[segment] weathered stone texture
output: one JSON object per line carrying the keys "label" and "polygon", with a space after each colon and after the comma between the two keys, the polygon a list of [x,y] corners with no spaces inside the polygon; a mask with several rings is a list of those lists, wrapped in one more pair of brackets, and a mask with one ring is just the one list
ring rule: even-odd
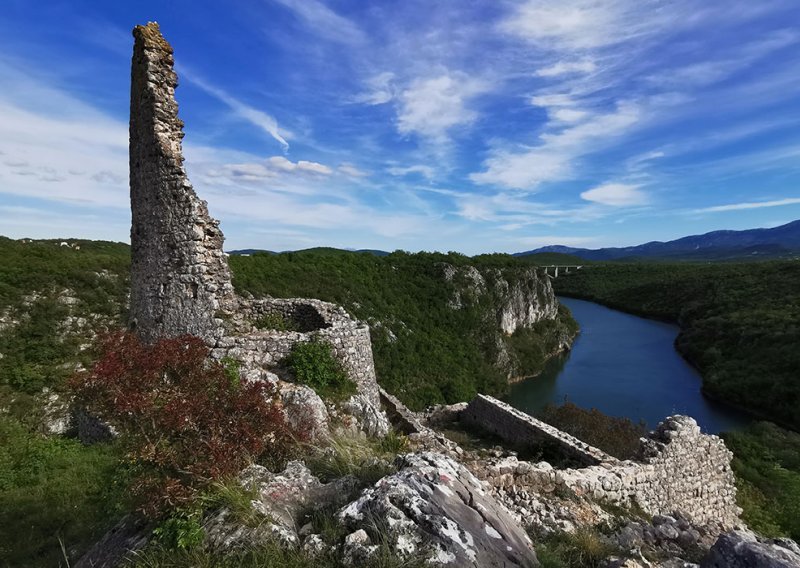
{"label": "weathered stone texture", "polygon": [[217,221],[210,217],[206,203],[197,197],[185,173],[181,146],[183,122],[178,118],[178,108],[174,95],[178,80],[173,68],[173,50],[161,35],[157,23],[150,23],[133,29],[135,39],[132,66],[130,131],[130,184],[132,219],[131,235],[132,255],[131,278],[131,324],[142,339],[146,341],[188,333],[210,340],[219,334],[219,321],[215,319],[216,312],[234,300],[228,265],[223,252],[223,236]]}
{"label": "weathered stone texture", "polygon": [[461,415],[461,420],[485,428],[509,442],[518,444],[520,440],[536,440],[534,431],[538,429],[540,438],[548,443],[556,442],[564,453],[576,458],[584,456],[586,464],[595,459],[594,465],[577,469],[554,469],[545,462],[534,464],[511,458],[488,468],[482,477],[497,487],[528,493],[568,490],[578,495],[626,506],[636,503],[648,514],[670,514],[679,511],[695,525],[714,525],[726,530],[738,524],[740,511],[735,500],[736,492],[734,476],[730,466],[732,454],[718,436],[702,434],[694,419],[684,416],[673,416],[665,419],[649,437],[642,439],[641,460],[621,462],[554,428],[528,416],[491,397],[480,395]]}
{"label": "weathered stone texture", "polygon": [[800,545],[789,539],[762,539],[749,532],[743,531],[732,531],[721,536],[701,563],[702,568],[800,568]]}
{"label": "weathered stone texture", "polygon": [[487,395],[477,395],[461,413],[459,418],[461,422],[492,433],[522,449],[535,448],[544,445],[556,449],[568,459],[575,462],[580,466],[597,465],[603,462],[612,463],[618,461],[609,455],[554,427],[516,409],[507,404]]}
{"label": "weathered stone texture", "polygon": [[398,457],[396,461],[399,471],[382,479],[372,488],[365,490],[361,497],[340,511],[339,518],[355,534],[363,538],[359,531],[371,529],[377,523],[385,529],[385,537],[400,557],[425,559],[431,565],[495,567],[534,566],[538,565],[530,540],[506,509],[489,494],[478,479],[463,466],[450,458],[437,453],[418,453]]}

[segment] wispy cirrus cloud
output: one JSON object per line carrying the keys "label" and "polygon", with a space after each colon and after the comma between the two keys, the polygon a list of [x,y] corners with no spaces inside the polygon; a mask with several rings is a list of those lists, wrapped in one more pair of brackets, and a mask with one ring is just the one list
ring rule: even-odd
{"label": "wispy cirrus cloud", "polygon": [[768,201],[746,202],[721,205],[702,208],[693,210],[694,213],[710,213],[736,211],[756,209],[778,207],[800,204],[800,199],[795,197]]}
{"label": "wispy cirrus cloud", "polygon": [[277,120],[270,114],[244,103],[219,87],[213,85],[193,72],[181,67],[180,72],[191,83],[217,99],[229,107],[238,116],[265,132],[281,145],[284,150],[288,150],[289,144],[286,139],[291,137],[291,133],[279,127]]}
{"label": "wispy cirrus cloud", "polygon": [[367,40],[367,36],[355,23],[339,14],[318,0],[271,0],[289,9],[295,14],[319,37],[346,44],[364,44]]}
{"label": "wispy cirrus cloud", "polygon": [[[568,178],[574,174],[577,159],[613,141],[614,137],[623,135],[639,123],[641,116],[641,108],[634,102],[621,102],[613,110],[593,113],[577,111],[581,115],[574,115],[578,123],[563,129],[543,133],[539,136],[538,145],[519,149],[507,147],[493,150],[484,162],[484,171],[470,174],[470,178],[476,183],[496,185],[519,189],[534,189],[542,183]],[[556,108],[555,113],[563,109]]]}

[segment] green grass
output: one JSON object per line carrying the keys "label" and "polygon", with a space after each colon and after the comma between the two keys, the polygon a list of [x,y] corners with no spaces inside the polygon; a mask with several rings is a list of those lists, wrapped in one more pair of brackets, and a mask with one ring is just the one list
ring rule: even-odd
{"label": "green grass", "polygon": [[[152,545],[140,552],[127,564],[125,568],[265,568],[269,567],[282,568],[335,568],[343,566],[341,559],[334,554],[328,553],[313,557],[300,550],[290,549],[278,543],[272,543],[241,550],[236,550],[225,553],[214,553],[198,548],[187,550],[178,550],[158,545]],[[357,565],[364,568],[422,568],[429,565],[417,559],[406,559],[398,557],[387,545],[381,545],[373,557]]]}
{"label": "green grass", "polygon": [[395,471],[392,461],[395,455],[386,449],[385,443],[379,440],[368,439],[354,434],[342,434],[332,438],[329,444],[323,447],[311,447],[309,454],[305,460],[306,464],[312,472],[316,476],[324,483],[350,475],[355,477],[359,482],[361,487],[373,484],[383,477]]}
{"label": "green grass", "polygon": [[72,563],[107,530],[125,509],[124,478],[118,465],[118,450],[112,445],[83,446],[76,441],[56,438],[47,438],[31,433],[17,422],[7,417],[0,417],[0,566],[48,567],[66,565],[61,548],[62,542]]}
{"label": "green grass", "polygon": [[619,554],[619,550],[603,540],[601,535],[597,530],[590,528],[580,528],[573,533],[563,532],[553,533],[543,538],[535,539],[535,548],[541,568],[598,568],[608,556]]}

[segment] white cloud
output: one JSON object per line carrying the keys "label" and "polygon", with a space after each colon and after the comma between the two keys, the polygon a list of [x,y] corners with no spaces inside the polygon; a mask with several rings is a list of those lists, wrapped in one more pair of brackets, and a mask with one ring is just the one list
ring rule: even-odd
{"label": "white cloud", "polygon": [[348,163],[343,163],[336,169],[341,173],[347,176],[354,178],[362,178],[368,176],[368,173],[358,168],[352,164]]}
{"label": "white cloud", "polygon": [[240,101],[223,90],[212,85],[185,69],[181,69],[182,76],[192,83],[228,106],[237,115],[267,133],[281,145],[284,150],[288,150],[289,146],[286,138],[290,136],[286,130],[280,128],[276,119],[264,111],[259,110]]}
{"label": "white cloud", "polygon": [[471,123],[476,119],[477,113],[468,107],[469,100],[487,90],[487,85],[462,73],[452,72],[435,77],[415,80],[399,95],[398,130],[403,134],[413,133],[438,142],[446,141],[448,131],[454,127]]}
{"label": "white cloud", "polygon": [[540,135],[540,145],[519,150],[501,149],[493,151],[488,159],[484,161],[484,171],[471,174],[470,178],[476,183],[497,185],[520,189],[533,189],[542,183],[567,179],[573,175],[574,163],[576,159],[598,149],[615,137],[624,134],[637,124],[641,117],[641,111],[638,105],[628,102],[620,102],[613,111],[589,115],[580,123],[555,132],[546,132]]}
{"label": "white cloud", "polygon": [[778,200],[755,202],[747,202],[708,207],[694,210],[695,213],[703,213],[722,212],[754,209],[785,206],[788,205],[795,205],[800,204],[800,198],[787,198]]}
{"label": "white cloud", "polygon": [[355,98],[355,102],[363,103],[371,105],[378,105],[390,102],[395,96],[395,89],[393,83],[395,78],[395,74],[391,72],[383,72],[368,79],[366,83],[368,90]]}
{"label": "white cloud", "polygon": [[596,63],[590,59],[582,59],[573,61],[561,60],[550,66],[539,69],[536,73],[537,76],[544,77],[554,77],[568,74],[581,73],[590,73],[596,70]]}
{"label": "white cloud", "polygon": [[434,168],[430,166],[422,164],[417,164],[405,167],[394,166],[387,169],[388,173],[394,176],[405,176],[411,174],[418,174],[428,179],[432,179],[435,174]]}
{"label": "white cloud", "polygon": [[646,194],[641,191],[641,186],[632,184],[614,183],[607,183],[583,192],[580,195],[582,199],[600,204],[618,207],[641,205],[645,204],[648,200]]}
{"label": "white cloud", "polygon": [[268,158],[267,162],[270,167],[280,171],[289,172],[304,172],[323,175],[328,175],[332,174],[332,169],[320,163],[301,160],[297,162],[293,162],[282,156],[276,156]]}
{"label": "white cloud", "polygon": [[618,43],[644,32],[655,19],[657,12],[650,13],[648,18],[638,17],[649,8],[654,9],[653,2],[646,0],[607,0],[603,1],[591,0],[526,0],[517,6],[513,12],[501,25],[501,30],[542,46],[565,49],[577,49],[596,48]]}
{"label": "white cloud", "polygon": [[544,95],[539,95],[531,97],[530,101],[532,105],[545,108],[554,107],[568,107],[576,104],[575,100],[570,95],[562,94],[548,94]]}
{"label": "white cloud", "polygon": [[570,123],[580,122],[583,119],[590,115],[587,111],[569,108],[556,108],[554,109],[549,109],[548,114],[552,120],[559,122]]}
{"label": "white cloud", "polygon": [[368,39],[362,30],[350,20],[335,12],[318,0],[273,0],[289,9],[305,22],[318,36],[334,41],[347,44],[362,44]]}
{"label": "white cloud", "polygon": [[[275,156],[265,160],[239,163],[235,162],[226,162],[202,169],[201,175],[211,178],[219,178],[233,182],[257,182],[282,176],[317,175],[327,176],[332,174],[333,170],[329,167],[316,162],[303,161],[293,162],[282,156]],[[187,156],[192,157],[191,162],[208,164],[211,160],[209,154],[214,153],[213,149],[200,148],[193,146],[188,146],[186,150]]]}

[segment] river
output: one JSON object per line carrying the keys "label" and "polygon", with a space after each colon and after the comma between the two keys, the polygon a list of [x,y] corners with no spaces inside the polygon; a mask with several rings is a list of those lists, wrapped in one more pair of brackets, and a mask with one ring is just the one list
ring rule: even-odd
{"label": "river", "polygon": [[542,374],[513,385],[506,401],[513,406],[532,415],[549,403],[562,404],[566,399],[584,408],[596,408],[608,415],[631,418],[635,423],[642,419],[652,428],[667,416],[673,414],[685,414],[694,417],[705,432],[716,433],[745,426],[750,419],[742,413],[702,397],[700,375],[674,350],[674,342],[679,330],[675,325],[633,316],[587,301],[560,297],[559,301],[571,310],[581,330],[570,352],[549,361]]}

